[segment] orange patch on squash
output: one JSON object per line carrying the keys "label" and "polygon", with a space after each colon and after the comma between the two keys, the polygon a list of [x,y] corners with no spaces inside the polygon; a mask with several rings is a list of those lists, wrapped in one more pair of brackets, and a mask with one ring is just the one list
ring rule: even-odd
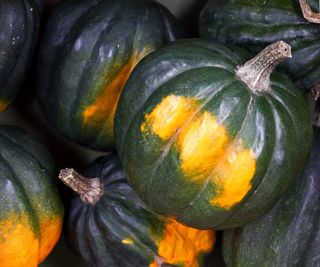
{"label": "orange patch on squash", "polygon": [[179,153],[181,170],[185,173],[188,178],[198,183],[204,182],[207,178],[212,183],[216,184],[217,190],[217,195],[209,202],[213,205],[228,209],[243,199],[252,187],[251,182],[256,170],[256,161],[254,153],[242,146],[241,140],[229,140],[227,129],[218,121],[215,116],[207,111],[200,111],[199,102],[195,99],[182,96],[173,95],[169,95],[162,100],[150,113],[145,115],[145,120],[141,127],[141,132],[145,134],[150,131],[161,138],[162,140],[167,141],[176,134],[176,146]]}
{"label": "orange patch on squash", "polygon": [[39,248],[38,238],[32,230],[28,220],[25,216],[18,218],[14,215],[10,215],[6,220],[0,222],[0,267],[34,267],[38,266],[39,262],[38,258]]}
{"label": "orange patch on squash", "polygon": [[[180,264],[185,267],[199,267],[198,258],[200,254],[210,252],[213,248],[215,241],[215,232],[212,230],[200,230],[185,226],[169,218],[165,226],[164,233],[162,239],[157,242],[158,248],[158,255],[165,263],[170,264]],[[150,267],[159,267],[159,263],[155,261],[148,266]]]}
{"label": "orange patch on squash", "polygon": [[36,267],[46,258],[59,239],[62,227],[62,219],[59,217],[54,217],[50,216],[40,219],[40,235],[35,233],[27,214],[25,215],[9,214],[7,219],[0,222],[0,267]]}
{"label": "orange patch on squash", "polygon": [[225,152],[228,142],[227,130],[220,124],[218,122],[209,112],[205,111],[200,114],[186,126],[182,128],[178,140],[178,145],[180,153],[181,169],[196,181],[202,181],[208,177],[212,171],[213,168],[218,164]]}
{"label": "orange patch on squash", "polygon": [[40,221],[40,239],[39,258],[39,262],[42,262],[49,254],[59,239],[61,233],[62,227],[62,218],[58,216],[54,217],[51,216],[47,218],[42,218]]}
{"label": "orange patch on squash", "polygon": [[226,153],[224,157],[220,164],[216,167],[212,177],[213,177],[213,181],[217,184],[220,189],[218,195],[213,198],[210,202],[213,205],[219,206],[227,209],[240,202],[246,195],[252,187],[251,181],[255,173],[256,167],[256,161],[253,152],[243,148],[240,141],[238,144],[233,145]]}
{"label": "orange patch on squash", "polygon": [[101,90],[100,95],[98,95],[95,101],[83,111],[83,121],[85,125],[89,125],[94,128],[101,128],[104,124],[108,124],[110,126],[105,130],[110,131],[109,134],[113,137],[113,131],[114,117],[116,109],[121,93],[130,74],[133,69],[138,62],[144,57],[149,54],[153,50],[150,48],[144,48],[142,51],[133,55],[126,65],[124,65],[115,78],[111,83],[106,85],[104,89]]}
{"label": "orange patch on squash", "polygon": [[186,122],[195,112],[197,107],[197,101],[192,99],[188,99],[180,96],[171,95],[164,98],[161,103],[156,106],[150,114],[145,115],[145,122],[141,126],[141,131],[145,133],[150,125],[153,132],[157,135],[163,140],[167,140],[173,136]]}

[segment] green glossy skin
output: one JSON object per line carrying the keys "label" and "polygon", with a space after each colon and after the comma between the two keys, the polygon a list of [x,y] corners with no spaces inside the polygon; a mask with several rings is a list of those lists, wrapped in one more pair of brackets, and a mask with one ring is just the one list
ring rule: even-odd
{"label": "green glossy skin", "polygon": [[[121,96],[115,119],[116,146],[131,184],[141,198],[157,212],[174,217],[180,222],[190,226],[205,229],[211,228],[224,229],[243,225],[266,212],[279,199],[293,179],[302,169],[310,148],[312,132],[304,101],[298,90],[294,88],[288,78],[275,72],[271,77],[271,91],[255,95],[248,86],[235,77],[235,68],[245,62],[246,58],[241,50],[232,49],[216,43],[196,39],[177,42],[150,55],[135,68]],[[256,154],[256,170],[251,182],[252,187],[241,201],[228,209],[209,204],[210,200],[219,193],[215,183],[209,177],[204,181],[197,183],[180,169],[181,163],[174,141],[177,136],[173,136],[168,143],[151,133],[146,136],[141,130],[141,126],[147,115],[167,96],[173,94],[196,99],[202,104],[198,113],[206,111],[213,115],[226,127],[231,144],[236,139],[242,139],[244,146]]]}
{"label": "green glossy skin", "polygon": [[[303,91],[309,90],[320,83],[320,25],[310,23],[303,18],[298,0],[257,0],[253,1],[249,0],[221,0],[215,1],[211,0],[207,5],[202,12],[200,19],[200,36],[228,44],[232,44],[246,49],[254,54],[270,44],[279,40],[283,40],[291,45],[293,54],[291,59],[282,64],[280,70],[288,74],[292,81]],[[309,0],[308,2],[313,8],[318,9],[318,0]]]}
{"label": "green glossy skin", "polygon": [[[62,228],[63,208],[56,186],[55,179],[57,172],[56,166],[51,156],[43,145],[33,140],[23,131],[17,127],[7,126],[0,126],[0,229],[1,263],[5,266],[10,266],[10,257],[17,265],[17,259],[21,260],[21,265],[14,266],[37,266],[33,265],[42,261],[58,240]],[[20,224],[25,227],[24,232],[19,232],[22,236],[14,236],[11,231]],[[9,246],[11,256],[7,256],[3,249],[7,249],[6,244],[14,241],[15,238],[16,246]],[[28,238],[29,233],[27,229],[32,232],[33,239]],[[20,250],[29,252],[27,255]],[[6,227],[2,226],[5,222]],[[35,242],[39,244],[38,248]]]}
{"label": "green glossy skin", "polygon": [[271,211],[264,216],[240,229],[226,231],[224,235],[224,257],[228,266],[247,267],[253,267],[257,266],[266,267],[278,267],[282,266],[299,267],[313,267],[320,266],[319,250],[320,246],[320,223],[319,219],[320,205],[320,170],[319,166],[320,156],[320,133],[319,128],[314,131],[314,140],[310,157],[303,174],[297,178],[292,186]]}
{"label": "green glossy skin", "polygon": [[[73,141],[97,150],[106,150],[114,148],[113,125],[113,119],[118,97],[135,62],[152,51],[185,34],[178,22],[168,10],[159,4],[152,1],[142,0],[69,0],[60,3],[50,16],[41,45],[38,65],[37,86],[38,98],[42,108],[50,123]],[[85,114],[95,105],[99,107],[93,116],[86,118]]]}
{"label": "green glossy skin", "polygon": [[[82,202],[78,195],[73,198],[70,208],[67,225],[67,237],[70,245],[82,258],[87,266],[102,267],[150,267],[158,253],[158,246],[157,241],[163,236],[166,219],[160,215],[149,212],[128,183],[125,175],[123,171],[118,157],[113,154],[107,156],[101,157],[94,161],[84,173],[85,177],[98,177],[102,180],[104,187],[104,194],[95,205],[85,204]],[[182,263],[177,265],[171,265],[165,262],[160,266],[185,267],[190,267]],[[206,254],[204,253],[199,255],[198,263],[199,267],[204,266],[202,262]],[[130,240],[130,243],[126,243],[122,240]],[[173,246],[176,244],[168,244]]]}
{"label": "green glossy skin", "polygon": [[34,0],[4,0],[0,2],[0,23],[1,27],[0,44],[0,111],[4,110],[14,99],[22,88],[29,70],[35,46],[37,41],[42,4],[38,1]]}

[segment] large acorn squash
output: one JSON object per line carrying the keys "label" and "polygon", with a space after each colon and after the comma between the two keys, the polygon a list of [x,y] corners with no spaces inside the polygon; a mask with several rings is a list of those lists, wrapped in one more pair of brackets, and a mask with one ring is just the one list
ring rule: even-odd
{"label": "large acorn squash", "polygon": [[[320,25],[316,24],[310,23],[304,18],[298,0],[258,0],[254,1],[248,0],[210,0],[200,16],[200,36],[229,44],[233,44],[245,48],[251,52],[255,53],[267,45],[279,40],[283,40],[289,43],[292,47],[292,59],[285,62],[282,68],[290,77],[301,90],[308,90],[320,84]],[[318,0],[308,0],[311,6],[318,9]]]}
{"label": "large acorn squash", "polygon": [[15,127],[5,126],[0,126],[0,267],[36,267],[44,260],[58,240],[60,235],[62,224],[63,209],[54,180],[56,173],[55,165],[47,151],[41,144],[32,140],[26,133]]}
{"label": "large acorn squash", "polygon": [[39,1],[33,0],[4,0],[0,2],[0,85],[0,112],[6,109],[6,108],[14,99],[22,87],[26,87],[24,83],[27,77],[33,54],[37,41],[38,32],[39,28],[40,16],[42,10],[42,6]]}
{"label": "large acorn squash", "polygon": [[219,44],[202,40],[185,40],[162,49],[145,58],[134,70],[127,83],[119,102],[115,122],[116,145],[125,170],[133,187],[144,201],[157,212],[170,216],[187,225],[204,229],[213,227],[219,229],[242,225],[266,212],[284,192],[292,180],[302,169],[306,160],[311,143],[311,124],[303,98],[287,77],[277,73],[270,74],[275,66],[282,60],[290,56],[290,47],[282,41],[269,46],[247,63],[239,50],[228,48]]}
{"label": "large acorn squash", "polygon": [[106,150],[114,147],[113,124],[115,110],[122,89],[131,71],[139,60],[154,50],[183,35],[183,31],[176,20],[167,9],[154,1],[142,0],[71,0],[61,2],[50,16],[41,45],[38,65],[37,86],[38,98],[45,114],[53,125],[72,140],[97,150]]}
{"label": "large acorn squash", "polygon": [[224,256],[228,266],[260,267],[280,267],[284,266],[297,267],[313,267],[320,266],[320,259],[319,255],[320,245],[320,145],[320,130],[319,128],[314,131],[314,140],[312,148],[311,156],[302,176],[297,178],[292,186],[271,211],[257,220],[248,224],[244,228],[226,231],[224,235]]}
{"label": "large acorn squash", "polygon": [[196,267],[204,266],[203,260],[205,255],[212,250],[215,239],[215,234],[213,230],[199,230],[184,226],[171,219],[152,213],[148,210],[128,184],[117,156],[112,154],[98,159],[85,172],[85,176],[98,178],[89,179],[79,175],[72,169],[66,169],[61,172],[60,177],[64,182],[80,194],[73,199],[71,203],[67,225],[67,236],[72,248],[80,254],[87,266],[106,267],[156,267],[163,266]]}

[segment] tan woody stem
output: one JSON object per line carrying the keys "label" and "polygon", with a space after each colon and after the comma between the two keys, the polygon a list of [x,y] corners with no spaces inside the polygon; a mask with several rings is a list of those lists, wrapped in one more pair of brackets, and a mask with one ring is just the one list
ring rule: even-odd
{"label": "tan woody stem", "polygon": [[316,13],[312,11],[309,5],[306,0],[299,0],[302,13],[305,19],[312,23],[320,23],[320,13]]}
{"label": "tan woody stem", "polygon": [[248,85],[251,90],[255,92],[259,92],[268,91],[270,88],[270,76],[276,66],[283,61],[288,58],[292,58],[291,51],[291,46],[281,40],[268,46],[264,49],[257,55],[242,66],[238,66],[236,71],[236,75],[244,82]]}
{"label": "tan woody stem", "polygon": [[104,189],[103,184],[99,178],[93,178],[89,179],[84,177],[78,173],[73,169],[69,169],[68,168],[61,170],[59,174],[59,177],[63,182],[65,184],[73,190],[79,194],[81,199],[84,203],[93,205],[97,203],[100,198],[103,194],[104,193]]}

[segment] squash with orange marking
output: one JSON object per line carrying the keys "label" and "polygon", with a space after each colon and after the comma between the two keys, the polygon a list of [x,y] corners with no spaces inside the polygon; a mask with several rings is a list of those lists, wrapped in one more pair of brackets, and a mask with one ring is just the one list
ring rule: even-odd
{"label": "squash with orange marking", "polygon": [[60,3],[50,16],[40,48],[40,54],[38,63],[37,86],[38,98],[45,115],[56,128],[73,141],[97,150],[108,150],[114,148],[113,120],[115,111],[120,94],[131,71],[140,60],[154,50],[176,39],[185,35],[183,29],[171,13],[164,7],[154,1],[142,0],[87,0],[83,1],[65,1]]}
{"label": "squash with orange marking", "polygon": [[0,211],[0,267],[36,267],[45,259],[55,245],[59,238],[62,227],[63,207],[54,180],[56,173],[55,164],[46,149],[40,144],[34,141],[24,132],[16,127],[4,126],[0,126]]}
{"label": "squash with orange marking", "polygon": [[274,72],[269,76],[278,63],[291,56],[290,46],[281,41],[267,47],[254,58],[246,62],[247,54],[241,50],[199,39],[179,41],[150,55],[135,68],[126,85],[119,102],[115,120],[116,147],[131,184],[141,199],[156,212],[175,218],[180,222],[190,226],[205,229],[211,228],[222,229],[240,226],[265,213],[279,199],[293,179],[303,169],[311,144],[312,130],[305,103],[301,94],[286,76]]}
{"label": "squash with orange marking", "polygon": [[13,101],[23,87],[26,88],[25,84],[33,58],[35,48],[37,44],[37,40],[41,13],[44,5],[38,0],[11,0],[9,1],[0,1],[0,23],[1,27],[0,44],[0,112],[4,111]]}
{"label": "squash with orange marking", "polygon": [[215,232],[211,230],[200,230],[188,227],[178,223],[174,220],[156,214],[149,211],[129,185],[124,174],[117,156],[112,154],[97,159],[84,174],[88,177],[94,177],[90,179],[80,175],[72,169],[62,170],[59,176],[67,185],[80,194],[74,197],[71,203],[67,225],[67,237],[72,248],[80,254],[87,266],[106,267],[157,267],[161,266],[192,267],[198,267],[205,266],[204,261],[207,255],[213,248],[215,240]]}

